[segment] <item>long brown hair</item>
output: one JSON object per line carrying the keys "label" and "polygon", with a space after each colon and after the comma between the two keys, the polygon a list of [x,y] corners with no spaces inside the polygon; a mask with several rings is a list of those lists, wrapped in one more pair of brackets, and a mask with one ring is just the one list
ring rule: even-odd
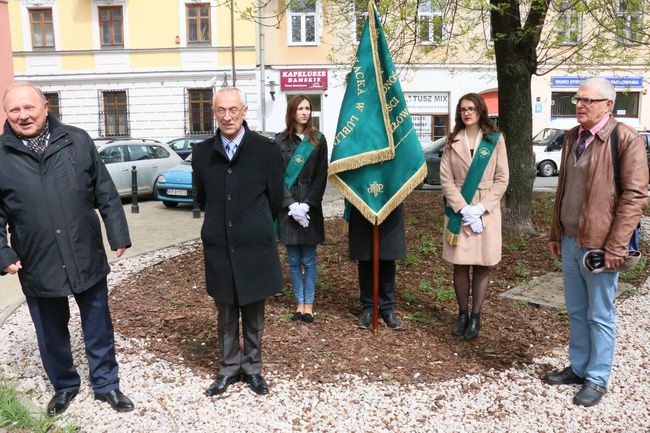
{"label": "long brown hair", "polygon": [[309,118],[302,131],[308,138],[308,139],[312,144],[317,145],[318,141],[315,134],[316,130],[313,126],[311,110],[311,102],[307,96],[303,94],[298,94],[289,99],[285,116],[286,132],[289,137],[296,133],[296,122],[295,118],[299,105],[305,100],[309,101],[310,113]]}
{"label": "long brown hair", "polygon": [[447,144],[450,145],[456,135],[465,128],[460,109],[461,109],[461,104],[463,100],[471,101],[474,105],[479,115],[479,126],[484,136],[490,133],[497,132],[498,128],[494,124],[488,117],[488,113],[487,106],[482,96],[476,93],[469,93],[462,96],[459,100],[456,107],[455,122],[453,130],[449,135],[447,140]]}

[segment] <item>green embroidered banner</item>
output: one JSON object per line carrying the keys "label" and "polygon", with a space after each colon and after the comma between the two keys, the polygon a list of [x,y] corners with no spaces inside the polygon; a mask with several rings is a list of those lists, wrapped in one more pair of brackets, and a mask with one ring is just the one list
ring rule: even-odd
{"label": "green embroidered banner", "polygon": [[346,91],[339,116],[329,170],[329,180],[335,188],[373,224],[380,224],[426,177],[426,162],[404,99],[397,72],[393,64],[374,1],[368,3],[368,18],[365,23],[358,49],[355,63],[349,76]]}

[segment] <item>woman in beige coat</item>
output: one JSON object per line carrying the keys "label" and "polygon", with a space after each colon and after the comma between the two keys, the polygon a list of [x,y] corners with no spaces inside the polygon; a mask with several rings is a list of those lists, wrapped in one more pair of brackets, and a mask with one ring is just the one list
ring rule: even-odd
{"label": "woman in beige coat", "polygon": [[[448,139],[441,159],[440,174],[442,190],[446,202],[445,215],[445,239],[443,243],[443,258],[454,265],[453,275],[455,292],[459,308],[459,315],[452,333],[456,336],[463,336],[467,341],[477,337],[480,329],[480,313],[489,282],[489,268],[501,260],[501,218],[500,201],[507,188],[509,178],[508,163],[504,138],[489,119],[486,105],[480,94],[470,93],[461,97],[456,107],[455,126]],[[470,283],[470,265],[472,269],[472,314],[468,316],[468,303]]]}

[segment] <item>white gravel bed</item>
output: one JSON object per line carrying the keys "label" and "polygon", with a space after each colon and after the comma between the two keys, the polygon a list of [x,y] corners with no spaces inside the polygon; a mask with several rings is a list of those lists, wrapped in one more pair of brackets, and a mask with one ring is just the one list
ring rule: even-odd
{"label": "white gravel bed", "polygon": [[[241,383],[233,384],[224,397],[206,397],[203,392],[214,378],[197,375],[183,365],[162,360],[147,350],[143,341],[116,336],[122,390],[135,402],[136,411],[124,414],[114,413],[107,404],[94,401],[87,379],[83,378],[80,393],[71,404],[61,422],[78,424],[83,432],[328,432],[391,432],[607,432],[650,433],[650,351],[647,337],[650,333],[650,296],[647,282],[635,296],[620,301],[618,305],[618,343],[613,375],[609,391],[600,404],[592,408],[577,407],[571,401],[579,386],[550,387],[541,383],[541,365],[547,363],[562,368],[566,362],[566,348],[559,348],[548,356],[534,360],[533,364],[502,371],[489,370],[484,373],[441,382],[402,386],[392,383],[367,382],[365,378],[342,374],[339,383],[322,384],[291,380],[276,375],[267,368],[264,372],[272,393],[259,398]],[[0,327],[0,374],[15,381],[19,389],[32,395],[36,405],[44,408],[53,393],[41,365],[34,331],[27,308],[23,304]],[[108,284],[113,285],[141,269],[196,247],[194,242],[125,260],[115,265]],[[86,369],[78,312],[73,306],[71,329],[76,363],[83,377]],[[139,356],[125,355],[126,348],[139,348]]]}

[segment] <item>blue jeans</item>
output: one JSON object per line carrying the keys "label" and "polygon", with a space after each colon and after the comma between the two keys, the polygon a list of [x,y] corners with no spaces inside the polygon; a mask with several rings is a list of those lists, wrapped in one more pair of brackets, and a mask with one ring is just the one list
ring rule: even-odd
{"label": "blue jeans", "polygon": [[317,245],[286,245],[289,264],[289,272],[297,304],[306,304],[310,305],[314,303],[317,272],[316,251]]}
{"label": "blue jeans", "polygon": [[616,316],[614,300],[619,274],[614,272],[605,272],[598,274],[591,273],[582,265],[582,257],[588,248],[576,248],[576,238],[566,236],[561,238],[562,261],[565,298],[569,319],[570,332],[569,341],[569,359],[574,373],[600,386],[606,387],[611,373],[615,347],[616,327]]}

